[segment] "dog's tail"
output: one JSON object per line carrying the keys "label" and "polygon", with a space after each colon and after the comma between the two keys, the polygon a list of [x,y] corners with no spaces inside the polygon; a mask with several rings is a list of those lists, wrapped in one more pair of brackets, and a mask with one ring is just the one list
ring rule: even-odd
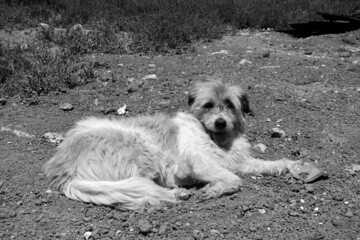
{"label": "dog's tail", "polygon": [[140,177],[134,177],[117,181],[91,181],[75,179],[72,180],[67,183],[62,190],[68,198],[85,202],[90,202],[102,205],[110,205],[119,204],[120,208],[132,210],[138,210],[143,208],[146,204],[155,205],[159,205],[161,201],[174,202],[176,201],[175,194],[175,190],[164,188],[158,185],[148,178]]}

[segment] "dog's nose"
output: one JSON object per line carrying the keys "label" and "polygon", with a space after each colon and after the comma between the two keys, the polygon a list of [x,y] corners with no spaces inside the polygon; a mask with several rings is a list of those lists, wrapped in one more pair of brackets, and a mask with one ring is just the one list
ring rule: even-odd
{"label": "dog's nose", "polygon": [[215,126],[216,128],[221,130],[225,128],[226,126],[226,121],[222,118],[220,118],[215,121]]}

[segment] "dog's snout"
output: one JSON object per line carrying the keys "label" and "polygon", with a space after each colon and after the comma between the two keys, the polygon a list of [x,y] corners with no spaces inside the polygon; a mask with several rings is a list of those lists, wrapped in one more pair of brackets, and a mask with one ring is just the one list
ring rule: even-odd
{"label": "dog's snout", "polygon": [[226,126],[226,121],[222,118],[220,118],[216,120],[215,123],[215,127],[220,130],[223,130]]}

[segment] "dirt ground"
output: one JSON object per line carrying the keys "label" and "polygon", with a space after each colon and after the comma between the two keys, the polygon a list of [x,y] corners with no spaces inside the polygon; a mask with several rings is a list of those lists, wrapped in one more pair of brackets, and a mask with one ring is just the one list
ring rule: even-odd
{"label": "dirt ground", "polygon": [[[248,31],[244,30],[233,36],[228,36],[215,42],[195,44],[192,53],[172,56],[88,55],[85,61],[94,61],[99,78],[83,87],[28,99],[12,98],[0,100],[0,239],[241,239],[305,239],[310,240],[325,239],[360,240],[360,34],[360,30],[343,34],[316,36],[300,39],[272,31]],[[161,111],[166,112],[184,111],[187,107],[187,92],[192,81],[200,79],[205,75],[217,76],[242,86],[249,94],[254,116],[247,117],[248,125],[246,135],[252,144],[264,143],[267,147],[266,153],[256,152],[257,157],[272,160],[284,157],[314,161],[324,170],[328,172],[328,177],[312,183],[306,184],[289,176],[274,177],[242,176],[244,182],[252,187],[232,195],[205,201],[198,201],[196,189],[191,189],[195,194],[188,200],[156,210],[146,210],[142,212],[123,212],[115,208],[85,204],[71,200],[50,189],[41,167],[55,153],[56,145],[47,141],[43,136],[47,132],[65,133],[77,120],[89,115],[117,117],[121,118]],[[285,131],[286,138],[271,138],[271,130],[276,126]],[[128,111],[126,115],[118,115],[116,110],[126,104]],[[71,103],[74,109],[66,111],[61,109],[63,103]],[[141,79],[150,74],[156,74],[151,79]]]}

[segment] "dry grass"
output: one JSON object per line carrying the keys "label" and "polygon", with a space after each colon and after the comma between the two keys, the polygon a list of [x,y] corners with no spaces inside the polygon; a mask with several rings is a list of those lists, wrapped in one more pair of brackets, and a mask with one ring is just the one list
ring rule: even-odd
{"label": "dry grass", "polygon": [[[283,0],[166,0],[11,0],[0,0],[0,28],[11,29],[15,28],[36,27],[41,21],[55,27],[70,28],[73,24],[80,23],[92,31],[88,34],[71,34],[60,38],[42,37],[40,43],[45,46],[53,44],[60,47],[62,52],[67,53],[54,60],[51,55],[51,51],[33,46],[25,51],[19,48],[10,50],[0,45],[0,89],[7,89],[3,92],[12,93],[8,89],[15,89],[20,85],[24,92],[37,94],[46,93],[59,87],[55,84],[61,78],[60,84],[70,87],[82,84],[72,67],[78,62],[81,54],[97,52],[118,53],[126,52],[131,53],[159,54],[180,53],[186,51],[192,42],[198,40],[207,41],[221,37],[225,32],[242,28],[286,28],[288,22],[313,20],[318,18],[317,11],[342,14],[350,13],[360,8],[360,2],[356,0]],[[118,36],[123,32],[127,33],[131,39],[125,46]],[[55,64],[59,70],[53,75],[50,70]],[[42,60],[48,58],[53,59],[49,62]]]}

